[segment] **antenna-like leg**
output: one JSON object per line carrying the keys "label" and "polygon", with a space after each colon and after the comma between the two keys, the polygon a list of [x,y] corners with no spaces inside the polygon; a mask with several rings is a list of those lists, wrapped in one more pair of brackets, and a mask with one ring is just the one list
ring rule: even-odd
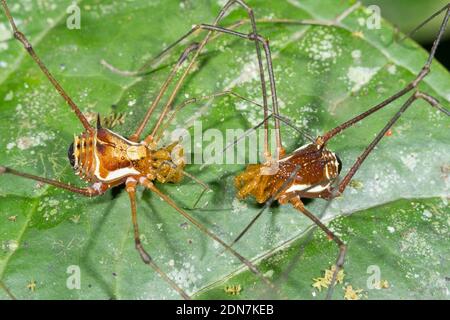
{"label": "antenna-like leg", "polygon": [[[277,115],[279,114],[278,101],[276,91],[276,87],[273,70],[270,46],[268,41],[259,35],[251,34],[246,34],[232,30],[227,29],[213,25],[201,24],[198,28],[208,31],[208,35],[212,32],[218,32],[238,37],[244,39],[258,42],[263,46],[266,58],[266,62],[269,76],[273,108],[272,109],[273,114]],[[168,113],[175,96],[172,94],[171,98],[164,108],[157,122],[154,127],[150,136],[145,139],[150,141],[159,129]],[[275,116],[275,126],[277,149],[278,156],[284,153],[281,141],[279,119]],[[270,154],[271,154],[268,143],[268,134],[267,123],[265,123],[265,151],[266,157],[270,158]],[[268,113],[267,102],[267,97],[265,91],[263,91],[263,100],[264,118],[267,118]],[[263,76],[261,76],[261,80],[263,83]],[[195,54],[198,55],[198,49]],[[178,69],[178,65],[174,66]]]}
{"label": "antenna-like leg", "polygon": [[[224,18],[226,14],[232,6],[232,5],[237,4],[246,9],[251,21],[253,37],[250,40],[254,41],[256,47],[263,98],[264,112],[268,113],[267,102],[266,84],[263,65],[262,62],[260,46],[260,41],[256,38],[257,34],[256,23],[252,9],[242,0],[229,0],[222,9],[215,20],[212,26],[217,26],[220,21]],[[199,45],[193,56],[191,61],[182,74],[177,82],[173,91],[169,97],[154,127],[150,136],[154,136],[171,106],[183,83],[198,57],[208,42],[211,38],[213,31],[219,31],[217,30],[209,30],[203,41]],[[137,141],[140,137],[153,112],[160,100],[161,99],[157,99],[157,102],[154,101],[145,115],[143,120],[131,138],[132,140]],[[277,104],[275,87],[274,86],[274,81],[271,81],[272,98],[274,102],[273,109],[278,109]],[[157,97],[161,97],[167,89],[164,85]],[[278,139],[278,145],[281,149],[281,139]],[[279,124],[275,118],[277,128],[279,129]],[[201,24],[199,28],[204,29]],[[271,69],[271,64],[268,68]],[[268,72],[273,73],[271,70]]]}
{"label": "antenna-like leg", "polygon": [[64,183],[60,182],[56,180],[49,179],[25,173],[6,167],[0,166],[0,174],[10,174],[28,179],[34,180],[40,182],[57,187],[58,188],[66,190],[75,193],[85,196],[90,197],[98,196],[104,193],[108,189],[107,185],[102,184],[97,187],[89,186],[91,187],[81,188],[77,187]]}
{"label": "antenna-like leg", "polygon": [[[393,95],[367,111],[351,119],[326,133],[320,138],[322,144],[326,144],[331,138],[357,123],[365,118],[389,105],[392,102],[402,97],[409,92],[417,88],[424,78],[429,74],[432,62],[435,56],[436,51],[445,32],[450,16],[450,4],[449,4],[438,12],[440,13],[445,10],[446,10],[445,16],[441,24],[438,34],[430,51],[428,59],[414,80],[410,82],[407,86]],[[432,15],[433,19],[436,15]]]}
{"label": "antenna-like leg", "polygon": [[93,130],[89,123],[85,117],[82,113],[79,108],[49,71],[45,65],[37,55],[34,50],[31,44],[23,33],[18,29],[7,5],[6,0],[0,0],[4,11],[9,22],[13,30],[14,37],[19,41],[20,41],[28,53],[40,68],[45,75],[59,93],[71,108],[74,112],[80,121],[83,126],[87,131],[92,132]]}
{"label": "antenna-like leg", "polygon": [[429,95],[422,92],[416,92],[406,101],[400,109],[385,126],[377,135],[375,138],[357,159],[349,171],[336,188],[337,194],[333,194],[330,196],[334,197],[344,192],[345,189],[364,161],[373,150],[380,141],[410,106],[415,100],[422,99],[435,108],[446,115],[450,117],[450,111],[442,107],[436,99]]}

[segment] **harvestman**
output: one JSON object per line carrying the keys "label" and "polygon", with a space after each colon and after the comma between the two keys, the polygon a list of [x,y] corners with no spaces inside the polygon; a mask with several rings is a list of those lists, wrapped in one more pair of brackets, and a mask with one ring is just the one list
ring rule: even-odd
{"label": "harvestman", "polygon": [[[275,201],[284,204],[290,203],[295,208],[310,219],[328,235],[339,247],[339,253],[336,262],[336,266],[328,293],[327,298],[331,298],[338,273],[344,264],[346,249],[346,244],[321,222],[319,218],[306,209],[301,198],[321,198],[327,200],[333,199],[343,193],[363,162],[390,129],[415,100],[422,99],[449,117],[450,112],[442,107],[436,99],[425,93],[417,90],[418,85],[428,74],[438,46],[448,23],[450,12],[450,4],[435,13],[417,28],[410,33],[412,34],[442,12],[447,11],[426,63],[413,81],[395,94],[361,114],[318,137],[314,138],[292,126],[289,120],[279,114],[277,94],[270,48],[268,40],[256,33],[255,21],[265,23],[278,23],[310,25],[319,25],[340,27],[340,22],[361,4],[357,3],[346,10],[333,21],[326,21],[306,20],[300,21],[285,19],[254,19],[251,8],[249,12],[254,33],[246,34],[233,30],[248,21],[242,20],[226,28],[215,25],[197,25],[190,31],[163,51],[156,59],[160,58],[173,48],[198,30],[214,31],[235,36],[256,42],[262,91],[262,105],[229,91],[203,97],[202,99],[210,99],[225,95],[232,95],[264,109],[264,120],[257,127],[264,124],[265,134],[264,152],[266,160],[264,164],[249,165],[246,170],[235,178],[235,185],[238,190],[237,197],[243,199],[251,195],[258,203],[266,204],[229,246],[233,246],[245,234],[268,207]],[[335,186],[342,168],[342,162],[336,154],[326,148],[328,141],[343,131],[409,93],[415,91],[369,145],[365,149],[341,181]],[[286,154],[282,144],[280,130],[280,121],[284,122],[304,135],[311,143],[297,149],[290,154]],[[266,63],[272,101],[272,112],[269,116],[266,82],[258,46],[258,42],[262,44],[265,53]],[[268,119],[272,117],[274,121],[276,149],[274,158],[269,147],[268,128]],[[120,71],[103,61],[104,65],[113,71],[126,75],[136,75],[141,72],[126,72]],[[196,102],[195,98],[182,104],[174,110],[174,114],[189,103]],[[141,70],[150,65],[146,64]],[[243,1],[236,1],[244,5]]]}
{"label": "harvestman", "polygon": [[[331,298],[338,273],[344,264],[346,249],[344,242],[322,223],[319,218],[306,209],[301,198],[321,198],[327,200],[333,199],[342,194],[366,158],[406,110],[418,99],[422,99],[449,117],[450,112],[441,106],[437,99],[417,89],[418,85],[428,74],[438,46],[447,26],[450,14],[450,4],[448,4],[411,32],[411,34],[435,17],[445,11],[446,13],[426,63],[413,81],[396,93],[372,108],[318,137],[314,138],[297,129],[285,118],[279,114],[277,96],[270,49],[268,41],[260,35],[249,35],[232,30],[246,22],[242,21],[227,28],[208,25],[196,26],[183,37],[163,51],[161,56],[199,29],[212,30],[250,40],[256,39],[262,44],[266,55],[266,62],[272,100],[272,112],[269,116],[267,103],[268,99],[264,74],[260,74],[262,89],[263,106],[232,92],[223,92],[205,98],[213,98],[223,95],[230,94],[264,109],[264,120],[258,127],[263,123],[265,130],[265,141],[264,148],[266,160],[264,164],[253,164],[248,166],[245,171],[235,178],[235,185],[238,190],[237,197],[243,199],[251,195],[258,203],[265,204],[263,208],[234,240],[229,246],[232,246],[241,239],[267,208],[275,201],[284,204],[290,203],[295,208],[310,219],[320,228],[338,245],[339,251],[332,280],[326,298]],[[342,162],[336,154],[326,148],[328,141],[346,129],[387,106],[394,101],[406,95],[412,91],[414,92],[362,153],[341,181],[335,186],[342,168]],[[279,129],[281,120],[304,135],[311,143],[303,146],[289,154],[285,154]],[[340,27],[339,22],[360,5],[356,4],[344,12],[333,21],[329,22],[312,21],[302,22],[284,19],[260,20],[255,21],[267,22],[320,25]],[[276,145],[275,159],[270,151],[268,139],[268,118],[273,118],[275,123]],[[113,67],[105,63],[106,66],[115,71]],[[182,104],[174,112],[186,105]]]}
{"label": "harvestman", "polygon": [[[413,81],[396,93],[375,106],[320,136],[314,139],[307,137],[312,142],[297,149],[290,154],[285,154],[284,150],[280,143],[281,139],[277,139],[277,147],[280,151],[278,159],[267,159],[265,164],[254,164],[248,165],[245,171],[236,176],[235,181],[238,198],[243,199],[250,196],[254,197],[257,202],[265,205],[229,246],[233,246],[250,228],[268,207],[275,201],[284,204],[290,203],[293,207],[313,221],[332,240],[339,246],[339,252],[333,277],[327,295],[327,299],[331,298],[338,273],[343,266],[346,252],[346,246],[343,241],[324,225],[318,217],[305,208],[301,198],[319,198],[330,200],[342,194],[364,161],[401,116],[416,100],[421,99],[444,114],[450,117],[450,111],[442,107],[435,98],[417,89],[418,85],[428,74],[438,46],[446,29],[450,15],[450,4],[448,4],[411,32],[411,34],[435,17],[445,11],[445,16],[440,27],[437,37],[431,49],[428,59]],[[397,112],[365,149],[355,162],[341,181],[337,181],[342,168],[342,162],[335,153],[327,149],[327,143],[334,137],[348,128],[411,92],[413,92]],[[269,74],[270,81],[274,84],[273,75]]]}
{"label": "harvestman", "polygon": [[[76,104],[69,96],[36,54],[31,44],[23,33],[19,31],[12,16],[5,0],[0,0],[4,11],[13,31],[15,38],[20,41],[29,54],[76,115],[83,126],[85,130],[81,135],[76,136],[68,151],[69,160],[77,175],[85,181],[92,183],[89,187],[81,188],[53,180],[21,172],[8,167],[0,166],[0,174],[10,174],[47,184],[88,197],[100,196],[112,187],[125,184],[130,200],[135,243],[136,248],[144,262],[150,266],[175,290],[185,299],[190,299],[189,295],[182,289],[161,270],[142,246],[139,235],[136,207],[136,187],[141,185],[155,193],[204,233],[219,243],[244,264],[270,287],[275,288],[253,264],[238,253],[186,212],[177,206],[172,199],[160,191],[153,182],[157,181],[161,183],[178,183],[186,175],[200,182],[184,171],[183,149],[176,143],[161,147],[157,147],[160,137],[157,133],[171,109],[173,103],[186,77],[203,49],[211,38],[212,33],[216,31],[233,34],[217,26],[232,6],[237,4],[246,9],[252,26],[252,33],[245,38],[255,42],[259,64],[262,89],[266,98],[264,72],[261,57],[260,43],[262,41],[269,59],[268,44],[257,36],[256,23],[252,10],[242,0],[230,0],[225,4],[212,25],[199,25],[197,29],[208,30],[207,34],[201,43],[193,43],[184,50],[137,129],[128,139],[103,127],[98,117],[96,127],[91,126]],[[152,131],[144,140],[140,141],[141,136],[149,120],[180,68],[192,53],[192,58],[180,77],[162,110]],[[197,99],[192,99],[181,105],[184,106],[197,101]],[[264,106],[267,111],[267,103],[265,99]]]}

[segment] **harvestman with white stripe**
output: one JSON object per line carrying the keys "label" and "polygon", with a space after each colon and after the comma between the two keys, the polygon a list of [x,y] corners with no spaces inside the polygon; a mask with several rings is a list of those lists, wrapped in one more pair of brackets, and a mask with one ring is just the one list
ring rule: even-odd
{"label": "harvestman with white stripe", "polygon": [[[429,18],[417,28],[413,32],[444,11],[445,16],[440,27],[438,34],[425,64],[414,80],[398,92],[372,108],[314,139],[306,137],[312,142],[286,155],[282,146],[278,144],[276,149],[280,151],[275,159],[269,156],[264,164],[251,164],[235,178],[238,198],[254,197],[257,202],[265,205],[229,246],[232,246],[241,239],[272,202],[277,201],[281,204],[289,203],[301,213],[305,215],[326,233],[328,237],[336,243],[339,248],[335,271],[326,298],[331,298],[339,269],[343,267],[347,248],[343,241],[321,222],[319,218],[306,209],[301,198],[319,198],[330,200],[342,194],[364,161],[380,141],[409,107],[417,100],[421,99],[444,114],[450,117],[450,112],[439,104],[438,100],[431,96],[418,90],[417,87],[428,74],[438,46],[446,29],[450,15],[450,3]],[[336,154],[327,149],[327,143],[334,137],[345,130],[411,92],[413,92],[399,110],[365,149],[340,182],[337,181],[342,169],[342,163]],[[271,83],[276,83],[274,79],[269,75]],[[280,116],[275,108],[274,113],[279,118]]]}

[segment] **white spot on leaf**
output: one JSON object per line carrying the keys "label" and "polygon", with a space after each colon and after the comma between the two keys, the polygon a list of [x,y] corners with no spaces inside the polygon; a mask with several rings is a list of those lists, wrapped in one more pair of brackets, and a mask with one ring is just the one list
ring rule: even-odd
{"label": "white spot on leaf", "polygon": [[352,92],[356,92],[358,91],[371,80],[374,75],[375,75],[379,68],[356,67],[350,67],[347,73],[347,77],[350,82],[352,86],[351,90]]}

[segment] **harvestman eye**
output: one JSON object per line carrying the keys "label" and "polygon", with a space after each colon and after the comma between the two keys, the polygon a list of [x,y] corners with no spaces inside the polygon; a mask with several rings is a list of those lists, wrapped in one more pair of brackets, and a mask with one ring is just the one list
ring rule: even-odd
{"label": "harvestman eye", "polygon": [[75,167],[75,160],[74,147],[74,143],[71,143],[68,150],[68,158],[70,163],[73,168]]}
{"label": "harvestman eye", "polygon": [[342,169],[342,162],[338,155],[336,153],[335,157],[336,155],[336,159],[338,163],[338,174],[340,174]]}

